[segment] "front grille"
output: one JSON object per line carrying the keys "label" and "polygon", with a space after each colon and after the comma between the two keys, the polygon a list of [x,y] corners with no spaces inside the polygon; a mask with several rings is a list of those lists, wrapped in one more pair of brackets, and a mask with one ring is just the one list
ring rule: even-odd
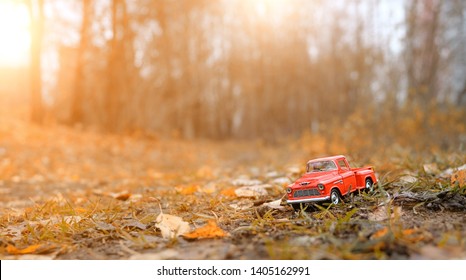
{"label": "front grille", "polygon": [[320,195],[319,191],[316,189],[308,189],[304,190],[299,190],[294,192],[293,197],[300,197],[311,196],[315,196]]}

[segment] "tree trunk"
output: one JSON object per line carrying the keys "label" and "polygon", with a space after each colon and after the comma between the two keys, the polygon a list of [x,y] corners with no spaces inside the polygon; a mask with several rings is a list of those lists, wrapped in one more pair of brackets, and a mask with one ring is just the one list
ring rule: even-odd
{"label": "tree trunk", "polygon": [[39,124],[43,122],[44,112],[42,97],[41,65],[41,50],[43,30],[43,21],[44,17],[43,8],[44,0],[30,0],[27,2],[29,11],[31,30],[30,64],[30,97],[31,113],[30,117],[33,122]]}
{"label": "tree trunk", "polygon": [[81,123],[83,120],[83,97],[85,89],[85,69],[86,57],[85,53],[88,46],[89,36],[89,31],[91,26],[91,22],[92,0],[82,0],[82,22],[80,32],[80,41],[78,49],[76,68],[74,86],[75,84],[72,98],[71,111],[69,122],[70,124]]}

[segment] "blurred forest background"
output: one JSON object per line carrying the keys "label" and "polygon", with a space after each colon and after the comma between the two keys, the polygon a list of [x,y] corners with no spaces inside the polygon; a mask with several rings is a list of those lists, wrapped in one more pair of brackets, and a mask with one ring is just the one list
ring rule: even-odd
{"label": "blurred forest background", "polygon": [[140,133],[159,137],[193,139],[262,139],[273,142],[283,139],[301,139],[305,145],[311,145],[312,141],[347,147],[347,152],[363,150],[369,151],[395,145],[420,151],[445,150],[463,150],[466,137],[466,1],[417,0],[407,1],[379,0],[312,1],[304,0],[191,0],[187,1],[151,0],[32,0],[24,1],[0,0],[25,11],[30,31],[30,52],[24,64],[0,65],[0,116],[15,116],[45,125],[60,124],[112,133]]}

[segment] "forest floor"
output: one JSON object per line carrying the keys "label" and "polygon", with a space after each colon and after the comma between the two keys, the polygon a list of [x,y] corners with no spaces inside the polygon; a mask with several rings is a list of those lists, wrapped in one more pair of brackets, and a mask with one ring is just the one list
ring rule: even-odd
{"label": "forest floor", "polygon": [[307,160],[329,152],[316,148],[312,150],[302,141],[268,144],[261,141],[244,141],[168,140],[146,135],[117,136],[61,127],[37,127],[24,122],[0,119],[0,259],[462,259],[466,258],[466,197],[465,192],[466,152],[438,153],[427,158],[400,149],[391,156],[376,153],[351,163],[374,166],[380,181],[373,192],[355,194],[345,198],[342,204],[335,206],[311,206],[303,211],[294,212],[284,201],[285,187],[301,175]]}

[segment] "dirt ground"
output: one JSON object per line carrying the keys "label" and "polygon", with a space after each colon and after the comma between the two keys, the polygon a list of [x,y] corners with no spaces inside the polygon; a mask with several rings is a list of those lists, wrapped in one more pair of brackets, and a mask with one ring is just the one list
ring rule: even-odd
{"label": "dirt ground", "polygon": [[[304,162],[319,154],[308,150],[297,142],[267,144],[262,141],[194,141],[161,139],[154,136],[137,134],[118,136],[60,127],[40,128],[18,121],[1,121],[0,127],[0,259],[462,259],[466,258],[466,195],[462,183],[452,182],[452,178],[466,161],[466,152],[439,153],[430,158],[414,157],[407,153],[400,153],[392,157],[372,155],[352,163],[374,166],[380,182],[373,192],[353,194],[337,206],[311,205],[306,209],[296,212],[284,202],[285,187],[304,173]],[[321,151],[322,156],[330,151]]]}

